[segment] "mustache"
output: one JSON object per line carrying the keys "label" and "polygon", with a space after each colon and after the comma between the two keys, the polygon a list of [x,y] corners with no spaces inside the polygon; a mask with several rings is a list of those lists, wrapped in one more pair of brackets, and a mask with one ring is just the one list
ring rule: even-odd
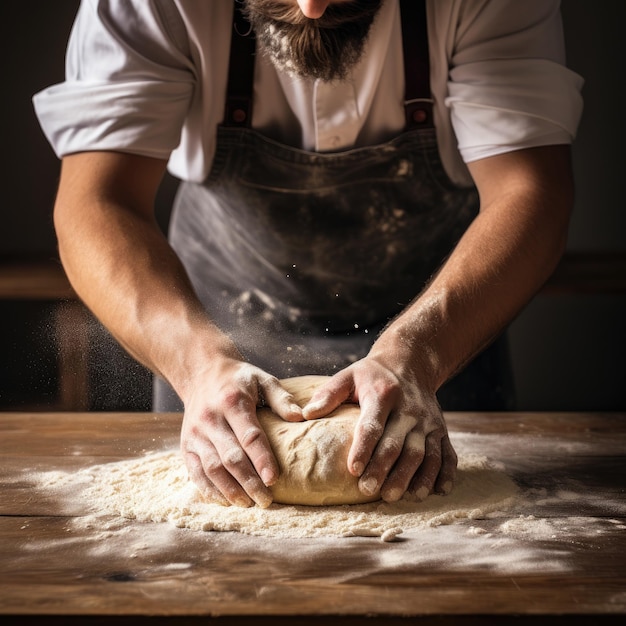
{"label": "mustache", "polygon": [[278,0],[245,0],[243,11],[246,18],[250,20],[254,16],[260,16],[270,21],[297,26],[333,30],[356,20],[370,19],[374,17],[380,7],[382,0],[356,0],[329,5],[322,16],[316,19],[307,18],[301,11],[297,5],[287,4]]}

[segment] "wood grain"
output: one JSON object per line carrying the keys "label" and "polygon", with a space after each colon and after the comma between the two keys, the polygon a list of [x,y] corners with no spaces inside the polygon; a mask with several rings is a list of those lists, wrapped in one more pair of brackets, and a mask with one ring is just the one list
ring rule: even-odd
{"label": "wood grain", "polygon": [[[502,463],[524,490],[569,490],[571,497],[543,505],[537,513],[560,527],[571,527],[566,540],[559,536],[507,545],[496,532],[507,516],[461,523],[460,530],[479,523],[487,538],[482,545],[501,555],[502,567],[462,564],[463,542],[475,541],[459,531],[458,558],[409,562],[396,559],[421,540],[419,534],[396,544],[361,538],[334,540],[274,540],[231,533],[201,533],[159,525],[115,520],[110,530],[75,523],[88,515],[84,502],[60,502],[35,487],[34,472],[57,469],[74,470],[95,464],[136,457],[148,451],[176,447],[181,419],[179,414],[117,413],[0,414],[0,563],[0,614],[11,616],[12,623],[79,623],[79,616],[91,623],[136,623],[139,618],[166,623],[247,623],[300,624],[413,623],[428,624],[515,623],[570,623],[574,616],[590,624],[616,623],[626,612],[626,497],[623,489],[626,466],[626,416],[622,414],[452,413],[446,415],[453,439],[470,441],[476,451]],[[526,569],[513,567],[513,560],[536,553]],[[425,541],[440,531],[432,529],[422,535]],[[512,567],[505,566],[509,549]],[[446,548],[454,557],[455,545]],[[560,567],[546,567],[551,561]]]}

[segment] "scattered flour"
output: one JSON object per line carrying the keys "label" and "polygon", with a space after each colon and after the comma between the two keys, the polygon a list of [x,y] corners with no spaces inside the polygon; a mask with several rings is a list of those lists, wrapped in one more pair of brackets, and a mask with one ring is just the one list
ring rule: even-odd
{"label": "scattered flour", "polygon": [[52,489],[62,497],[84,502],[90,513],[97,516],[113,515],[144,522],[167,522],[177,527],[200,531],[234,531],[247,534],[275,537],[379,537],[384,541],[392,541],[398,534],[418,529],[451,524],[458,520],[488,518],[511,508],[519,496],[516,483],[485,457],[471,454],[460,456],[457,481],[454,490],[447,496],[432,495],[420,503],[403,500],[392,504],[377,502],[365,504],[311,507],[273,504],[268,509],[229,507],[207,503],[189,479],[181,457],[177,450],[150,453],[143,457],[119,462],[97,465],[74,472],[44,472],[37,477],[39,486]]}
{"label": "scattered flour", "polygon": [[[422,503],[339,505],[322,507],[273,505],[268,509],[224,507],[203,502],[187,475],[177,450],[154,452],[122,462],[100,464],[68,472],[27,470],[15,480],[32,487],[47,513],[51,508],[67,534],[52,540],[44,529],[49,522],[47,517],[32,517],[23,524],[22,554],[45,554],[49,562],[65,559],[70,549],[78,567],[89,568],[104,562],[113,571],[126,572],[131,558],[136,568],[172,570],[215,567],[222,555],[239,555],[238,566],[255,568],[260,560],[281,577],[289,575],[296,580],[319,575],[319,563],[330,564],[325,579],[342,583],[385,572],[438,572],[499,571],[510,575],[566,572],[581,569],[581,556],[598,550],[598,545],[611,546],[613,539],[625,532],[626,503],[620,490],[588,489],[588,482],[563,470],[559,457],[550,456],[559,439],[519,440],[505,447],[501,437],[455,432],[454,444],[460,459],[458,481],[450,496],[432,496]],[[520,458],[506,450],[527,449],[531,444],[535,459]],[[21,555],[4,566],[16,572],[26,563]],[[586,447],[571,448],[574,468],[578,457],[586,458]],[[496,452],[499,463],[490,458]]]}

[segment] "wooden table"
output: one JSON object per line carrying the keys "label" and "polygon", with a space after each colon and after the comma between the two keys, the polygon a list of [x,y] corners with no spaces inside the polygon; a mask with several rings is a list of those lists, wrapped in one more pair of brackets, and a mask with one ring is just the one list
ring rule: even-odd
{"label": "wooden table", "polygon": [[[95,541],[95,528],[78,530],[71,523],[87,513],[79,498],[70,507],[36,490],[32,477],[34,471],[78,468],[136,456],[177,445],[180,415],[137,413],[5,413],[0,415],[0,564],[0,612],[4,623],[101,624],[105,623],[240,624],[475,624],[522,624],[621,623],[626,613],[626,414],[450,413],[447,417],[453,439],[470,441],[473,450],[498,462],[528,495],[524,510],[511,510],[493,519],[459,521],[449,526],[411,533],[401,542],[385,543],[373,538],[271,540],[234,533],[203,533],[171,527],[163,543],[163,525],[125,521],[109,533],[106,541]],[[503,537],[498,530],[507,518],[518,519],[522,515],[555,530],[542,537]],[[129,546],[143,540],[144,549],[131,556]],[[427,549],[434,540],[440,553]]]}

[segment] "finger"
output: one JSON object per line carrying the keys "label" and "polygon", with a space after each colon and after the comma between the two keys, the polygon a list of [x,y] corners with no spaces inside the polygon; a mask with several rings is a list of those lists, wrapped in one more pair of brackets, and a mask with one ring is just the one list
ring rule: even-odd
{"label": "finger", "polygon": [[303,409],[303,416],[305,420],[314,419],[326,416],[342,404],[353,399],[354,385],[352,375],[345,370],[333,376],[329,381],[325,383],[317,389]]}
{"label": "finger", "polygon": [[[278,478],[279,472],[278,463],[266,434],[258,420],[256,402],[253,398],[245,396],[230,404],[226,411],[226,417],[228,421],[228,428],[222,431],[222,441],[220,445],[220,455],[227,467],[256,503],[262,506],[269,506],[272,498],[268,486],[274,484]],[[236,450],[242,450],[243,455],[237,454]],[[231,435],[231,430],[235,437],[234,441]]]}
{"label": "finger", "polygon": [[226,505],[233,504],[244,507],[252,506],[252,501],[247,496],[241,487],[224,468],[218,453],[210,442],[205,442],[203,451],[198,453],[188,451],[184,452],[184,457],[191,478],[205,496],[213,501],[217,501]]}
{"label": "finger", "polygon": [[433,492],[434,486],[441,469],[442,463],[442,455],[441,446],[442,436],[438,430],[427,435],[425,443],[425,452],[424,459],[414,476],[408,491],[416,500],[421,501]]}
{"label": "finger", "polygon": [[[405,416],[400,418],[396,417],[382,433],[369,462],[359,481],[359,489],[366,495],[373,495],[381,488],[392,468],[400,456],[404,447],[406,436],[411,427],[413,420]],[[355,468],[360,461],[355,461]],[[371,430],[370,435],[376,435]]]}
{"label": "finger", "polygon": [[257,398],[250,395],[234,394],[224,401],[224,418],[213,431],[212,440],[226,469],[243,488],[246,494],[262,507],[268,507],[272,500],[272,495],[267,486],[276,482],[279,474],[278,465],[266,435],[259,423],[256,411]]}
{"label": "finger", "polygon": [[[232,503],[233,496],[239,506],[249,506],[251,502],[245,503],[250,498],[261,507],[266,508],[272,501],[271,493],[260,477],[259,472],[269,480],[274,480],[278,475],[278,468],[264,433],[258,424],[251,423],[248,419],[243,427],[240,419],[231,416],[230,423],[232,430],[215,433],[213,440],[223,468],[211,468],[216,475],[207,475]],[[238,489],[233,491],[233,481]]]}
{"label": "finger", "polygon": [[441,469],[435,485],[435,492],[444,495],[449,494],[452,490],[456,478],[458,458],[450,440],[448,435],[445,435],[441,441],[442,460]]}
{"label": "finger", "polygon": [[[240,506],[247,507],[252,505],[253,500],[263,506],[267,506],[267,502],[272,500],[268,489],[264,486],[246,454],[242,448],[227,419],[233,419],[233,407],[238,404],[232,399],[225,414],[212,414],[207,418],[208,428],[211,438],[196,433],[189,438],[190,444],[185,447],[187,451],[195,453],[200,460],[204,474],[230,503]],[[256,421],[256,409],[254,408],[253,415]],[[258,497],[256,491],[262,491]],[[259,484],[254,485],[254,479]]]}
{"label": "finger", "polygon": [[[236,504],[240,506],[249,506],[252,501],[264,509],[272,503],[272,497],[268,488],[264,485],[238,441],[234,438],[224,446],[220,445],[224,442],[216,442],[225,473],[218,472],[219,478],[224,481],[221,483],[211,477],[216,484],[230,500],[232,482],[237,486]],[[239,494],[241,488],[245,494],[246,498],[241,498]]]}
{"label": "finger", "polygon": [[425,438],[423,434],[419,432],[412,431],[406,437],[402,451],[391,472],[385,481],[381,490],[381,498],[387,502],[393,502],[397,501],[402,497],[409,487],[416,472],[424,460],[425,454]]}
{"label": "finger", "polygon": [[199,458],[195,453],[189,452],[183,452],[183,456],[189,477],[199,490],[205,500],[225,506],[230,504],[208,478],[205,472],[202,464]]}
{"label": "finger", "polygon": [[[364,398],[361,404],[359,418],[356,425],[352,444],[348,456],[348,470],[355,476],[362,476],[383,436],[388,417],[392,407],[391,399],[374,401]],[[378,459],[373,465],[380,465],[382,456],[383,465],[388,466],[387,459],[390,459],[389,468],[401,451],[405,433],[395,432],[390,432],[386,438],[386,444],[377,451]],[[373,471],[369,472],[364,481],[364,489],[372,490],[371,495],[377,490],[382,482],[381,478],[386,476],[385,470],[374,466]]]}
{"label": "finger", "polygon": [[294,401],[294,396],[285,389],[277,378],[271,376],[259,382],[260,391],[266,405],[275,413],[286,421],[294,422],[303,420],[303,415],[302,408]]}
{"label": "finger", "polygon": [[[245,453],[246,459],[250,465],[250,473],[244,460],[232,459],[235,464],[234,468],[239,469],[238,475],[242,475],[245,480],[254,493],[247,492],[257,501],[255,493],[270,495],[266,488],[275,483],[279,475],[279,467],[266,434],[260,425],[255,412],[253,416],[248,415],[231,419],[231,426],[238,442]],[[260,479],[259,484],[255,484],[256,479]]]}

